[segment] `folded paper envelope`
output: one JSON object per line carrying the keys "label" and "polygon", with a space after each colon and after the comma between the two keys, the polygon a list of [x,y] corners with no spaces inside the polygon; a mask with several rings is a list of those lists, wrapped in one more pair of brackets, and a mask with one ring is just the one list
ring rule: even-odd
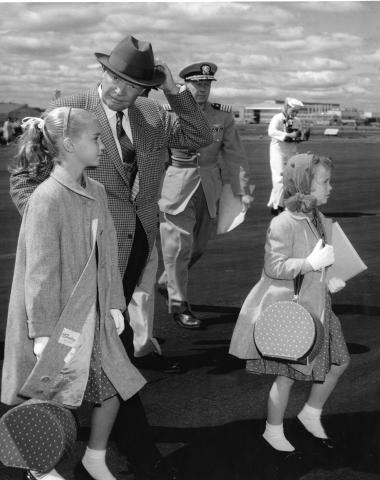
{"label": "folded paper envelope", "polygon": [[327,279],[335,277],[341,278],[342,280],[346,281],[350,279],[367,269],[367,267],[362,260],[346,236],[338,223],[334,221],[332,228],[332,245],[334,249],[335,262],[331,267],[327,269]]}
{"label": "folded paper envelope", "polygon": [[[219,202],[219,208],[217,228],[217,234],[227,233],[235,228],[243,222],[245,218],[246,211],[243,207],[240,197],[233,194],[230,184],[224,184]],[[250,184],[250,192],[252,193],[255,187]]]}

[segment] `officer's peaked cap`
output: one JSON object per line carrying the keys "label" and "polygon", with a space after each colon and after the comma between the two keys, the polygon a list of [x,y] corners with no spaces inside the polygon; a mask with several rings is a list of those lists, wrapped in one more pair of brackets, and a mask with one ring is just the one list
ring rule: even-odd
{"label": "officer's peaked cap", "polygon": [[179,76],[186,81],[191,81],[208,80],[213,81],[215,80],[214,75],[217,70],[217,66],[213,63],[209,62],[200,62],[189,65],[180,71]]}

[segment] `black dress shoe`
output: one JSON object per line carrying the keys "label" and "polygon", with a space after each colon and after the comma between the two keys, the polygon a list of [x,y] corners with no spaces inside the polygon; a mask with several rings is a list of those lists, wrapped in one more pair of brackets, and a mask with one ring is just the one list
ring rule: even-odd
{"label": "black dress shoe", "polygon": [[141,357],[134,357],[133,362],[136,367],[140,369],[146,369],[150,370],[161,371],[165,373],[174,373],[178,374],[184,371],[180,363],[169,359],[155,352],[149,354]]}
{"label": "black dress shoe", "polygon": [[177,312],[173,313],[173,320],[180,326],[184,328],[191,329],[200,329],[204,328],[202,321],[195,316],[189,309],[184,310],[186,311],[181,312]]}
{"label": "black dress shoe", "polygon": [[259,450],[264,457],[271,458],[272,460],[283,461],[291,457],[298,456],[302,453],[296,449],[293,451],[284,451],[275,449],[274,447],[262,437],[261,437],[259,446]]}
{"label": "black dress shoe", "polygon": [[337,448],[337,444],[333,439],[328,437],[327,439],[317,437],[315,436],[305,428],[304,424],[300,421],[298,417],[296,417],[296,423],[298,427],[298,428],[302,430],[303,436],[305,438],[317,448],[324,449],[328,449],[326,450],[332,451]]}

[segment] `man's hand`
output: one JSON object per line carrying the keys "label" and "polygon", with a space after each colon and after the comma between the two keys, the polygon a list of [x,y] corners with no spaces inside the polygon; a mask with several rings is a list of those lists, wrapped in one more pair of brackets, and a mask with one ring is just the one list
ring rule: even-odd
{"label": "man's hand", "polygon": [[254,200],[254,198],[250,195],[246,194],[241,196],[241,200],[243,207],[243,211],[247,211],[249,207],[250,207]]}
{"label": "man's hand", "polygon": [[124,331],[125,325],[124,321],[124,317],[121,311],[117,309],[110,309],[110,313],[114,321],[115,325],[118,335],[119,335]]}
{"label": "man's hand", "polygon": [[179,88],[175,83],[171,72],[169,68],[166,63],[159,59],[156,59],[155,64],[158,69],[165,73],[165,81],[158,87],[166,94],[170,94],[174,95],[178,94],[179,90]]}

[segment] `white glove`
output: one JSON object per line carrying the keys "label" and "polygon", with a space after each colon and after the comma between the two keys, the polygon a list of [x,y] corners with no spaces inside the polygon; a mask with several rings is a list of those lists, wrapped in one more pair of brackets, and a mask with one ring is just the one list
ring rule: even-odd
{"label": "white glove", "polygon": [[331,293],[335,293],[339,291],[345,287],[346,286],[346,282],[345,282],[341,279],[337,277],[332,277],[328,282],[328,288]]}
{"label": "white glove", "polygon": [[33,348],[34,353],[37,358],[38,361],[40,357],[50,338],[51,337],[38,337],[34,339],[34,350]]}
{"label": "white glove", "polygon": [[333,246],[329,245],[322,246],[322,239],[319,239],[311,254],[306,259],[310,264],[314,271],[319,270],[325,267],[329,266],[334,263],[335,259]]}
{"label": "white glove", "polygon": [[122,313],[119,309],[110,309],[110,312],[115,324],[116,329],[119,336],[124,330],[125,326],[124,320],[124,317]]}

